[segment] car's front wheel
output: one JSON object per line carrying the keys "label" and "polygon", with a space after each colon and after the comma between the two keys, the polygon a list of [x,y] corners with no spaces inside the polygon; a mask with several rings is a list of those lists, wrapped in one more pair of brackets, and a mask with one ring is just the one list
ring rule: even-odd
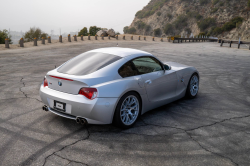
{"label": "car's front wheel", "polygon": [[126,93],[119,101],[114,115],[114,124],[119,127],[124,128],[124,129],[132,127],[134,125],[140,114],[141,106],[141,102],[139,97],[137,93],[133,92],[128,92],[130,93]]}

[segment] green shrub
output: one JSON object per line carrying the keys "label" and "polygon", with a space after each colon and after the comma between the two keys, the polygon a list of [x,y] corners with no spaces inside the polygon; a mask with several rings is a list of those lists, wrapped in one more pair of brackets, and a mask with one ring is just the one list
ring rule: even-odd
{"label": "green shrub", "polygon": [[137,26],[137,29],[144,29],[146,25],[143,21],[140,20],[140,21],[135,22],[135,26]]}
{"label": "green shrub", "polygon": [[180,0],[183,2],[187,2],[191,3],[193,0]]}
{"label": "green shrub", "polygon": [[213,34],[217,35],[222,33],[223,32],[222,28],[218,27],[217,27],[213,30]]}
{"label": "green shrub", "polygon": [[95,36],[98,31],[102,29],[101,28],[96,26],[90,26],[89,30],[89,34],[92,36]]}
{"label": "green shrub", "polygon": [[214,13],[218,11],[218,8],[213,8],[211,11],[211,13]]}
{"label": "green shrub", "polygon": [[78,36],[82,36],[80,35],[87,36],[88,35],[88,31],[87,27],[84,27],[84,28],[79,31],[81,32],[78,32]]}
{"label": "green shrub", "polygon": [[207,34],[205,32],[201,32],[197,35],[200,37],[205,36]]}
{"label": "green shrub", "polygon": [[151,15],[151,11],[146,11],[143,16],[143,18],[147,17]]}
{"label": "green shrub", "polygon": [[221,2],[220,1],[219,6],[223,6],[224,4],[224,2]]}
{"label": "green shrub", "polygon": [[168,13],[167,16],[169,19],[172,19],[172,14],[170,13]]}
{"label": "green shrub", "polygon": [[145,27],[145,31],[148,32],[151,30],[151,26],[150,25],[146,25]]}
{"label": "green shrub", "polygon": [[175,21],[173,23],[175,27],[175,28],[180,29],[186,26],[187,26],[187,20],[188,20],[186,16],[184,15],[179,15]]}
{"label": "green shrub", "polygon": [[198,14],[197,14],[195,18],[198,20],[202,19],[204,17],[202,15]]}
{"label": "green shrub", "polygon": [[236,28],[240,27],[242,24],[242,22],[238,22],[237,24],[236,22]]}
{"label": "green shrub", "polygon": [[144,9],[137,12],[135,16],[138,18],[144,18],[148,17],[152,15],[157,11],[163,7],[164,5],[168,0],[156,0],[151,2],[144,8]]}
{"label": "green shrub", "polygon": [[136,30],[134,27],[129,28],[128,26],[125,26],[123,29],[124,34],[135,34]]}
{"label": "green shrub", "polygon": [[248,0],[248,4],[247,4],[249,8],[250,6],[250,0]]}
{"label": "green shrub", "polygon": [[141,10],[137,12],[135,16],[138,18],[143,18],[143,10],[142,12]]}
{"label": "green shrub", "polygon": [[223,31],[229,31],[233,29],[234,28],[236,28],[236,24],[241,24],[243,20],[243,18],[241,17],[236,17],[230,20],[230,21],[225,23],[222,28]]}
{"label": "green shrub", "polygon": [[227,22],[223,25],[222,30],[225,31],[229,31],[234,28],[236,28],[236,24],[235,24],[232,22]]}
{"label": "green shrub", "polygon": [[39,28],[38,28],[32,27],[34,28],[30,28],[30,30],[26,32],[24,36],[24,40],[30,42],[28,41],[33,41],[34,38],[38,38],[36,39],[40,40],[42,39],[42,37],[46,37],[44,38],[47,39],[48,35],[47,33],[43,33],[41,29]]}
{"label": "green shrub", "polygon": [[201,31],[203,31],[208,28],[215,25],[216,24],[216,20],[213,18],[208,18],[204,19],[197,23],[199,28],[200,28]]}
{"label": "green shrub", "polygon": [[165,34],[169,34],[173,33],[174,29],[174,26],[172,24],[168,23],[167,23],[164,28],[164,32]]}
{"label": "green shrub", "polygon": [[189,18],[197,18],[195,19],[199,20],[204,17],[197,12],[191,12],[193,11],[189,12],[187,14],[188,19]]}
{"label": "green shrub", "polygon": [[219,1],[220,0],[213,0],[213,5],[216,5]]}
{"label": "green shrub", "polygon": [[158,13],[157,11],[157,15],[160,16],[161,14],[160,10]]}
{"label": "green shrub", "polygon": [[5,39],[8,38],[9,39],[9,43],[12,44],[11,36],[9,34],[8,30],[4,29],[2,32],[0,29],[0,44],[5,44]]}
{"label": "green shrub", "polygon": [[131,34],[135,34],[136,33],[136,29],[134,27],[130,27],[132,28],[129,28],[128,33]]}
{"label": "green shrub", "polygon": [[186,29],[185,27],[185,31],[189,34],[191,33],[191,29],[187,27]]}
{"label": "green shrub", "polygon": [[210,0],[200,0],[200,4],[203,5],[204,5],[210,2]]}
{"label": "green shrub", "polygon": [[232,22],[236,24],[236,23],[243,22],[244,19],[243,18],[238,16],[239,17],[235,17],[229,21]]}
{"label": "green shrub", "polygon": [[162,32],[160,28],[156,28],[158,29],[154,29],[154,35],[156,36],[160,36]]}

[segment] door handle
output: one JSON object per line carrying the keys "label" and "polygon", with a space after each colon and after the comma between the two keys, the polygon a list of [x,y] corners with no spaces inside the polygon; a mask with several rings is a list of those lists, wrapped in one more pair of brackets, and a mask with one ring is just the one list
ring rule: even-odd
{"label": "door handle", "polygon": [[146,84],[151,84],[153,82],[150,80],[145,81]]}

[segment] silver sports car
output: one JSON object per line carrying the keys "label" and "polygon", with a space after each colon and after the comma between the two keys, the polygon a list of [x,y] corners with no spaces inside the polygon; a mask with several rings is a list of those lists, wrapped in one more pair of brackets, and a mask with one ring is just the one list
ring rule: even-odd
{"label": "silver sports car", "polygon": [[134,125],[139,116],[150,110],[177,100],[185,96],[193,98],[197,95],[199,88],[199,72],[193,67],[173,62],[168,62],[164,63],[150,53],[134,49],[114,47],[115,48],[104,48],[92,50],[79,55],[73,58],[55,69],[48,72],[45,77],[43,83],[40,88],[40,96],[44,104],[43,110],[48,111],[63,117],[72,119],[81,124],[108,124],[113,123],[122,128],[128,128]]}

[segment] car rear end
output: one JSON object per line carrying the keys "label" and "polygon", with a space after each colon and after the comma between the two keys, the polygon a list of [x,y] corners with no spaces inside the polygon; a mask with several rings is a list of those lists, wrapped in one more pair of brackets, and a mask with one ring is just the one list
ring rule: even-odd
{"label": "car rear end", "polygon": [[[112,68],[113,64],[121,59],[121,58],[114,55],[95,53],[92,52],[85,55],[80,55],[72,59],[57,69],[48,72],[44,79],[43,83],[40,88],[40,96],[42,100],[45,105],[44,109],[63,117],[75,120],[79,119],[83,119],[92,124],[108,124],[112,123],[112,119],[114,111],[118,98],[116,97],[107,98],[103,97],[101,99],[98,95],[98,87],[95,87],[95,85],[105,82],[110,81],[115,77],[110,77],[107,73],[107,68]],[[98,75],[102,75],[102,77],[98,77]],[[99,73],[103,71],[102,70],[106,73]],[[91,74],[96,73],[98,74]]]}

